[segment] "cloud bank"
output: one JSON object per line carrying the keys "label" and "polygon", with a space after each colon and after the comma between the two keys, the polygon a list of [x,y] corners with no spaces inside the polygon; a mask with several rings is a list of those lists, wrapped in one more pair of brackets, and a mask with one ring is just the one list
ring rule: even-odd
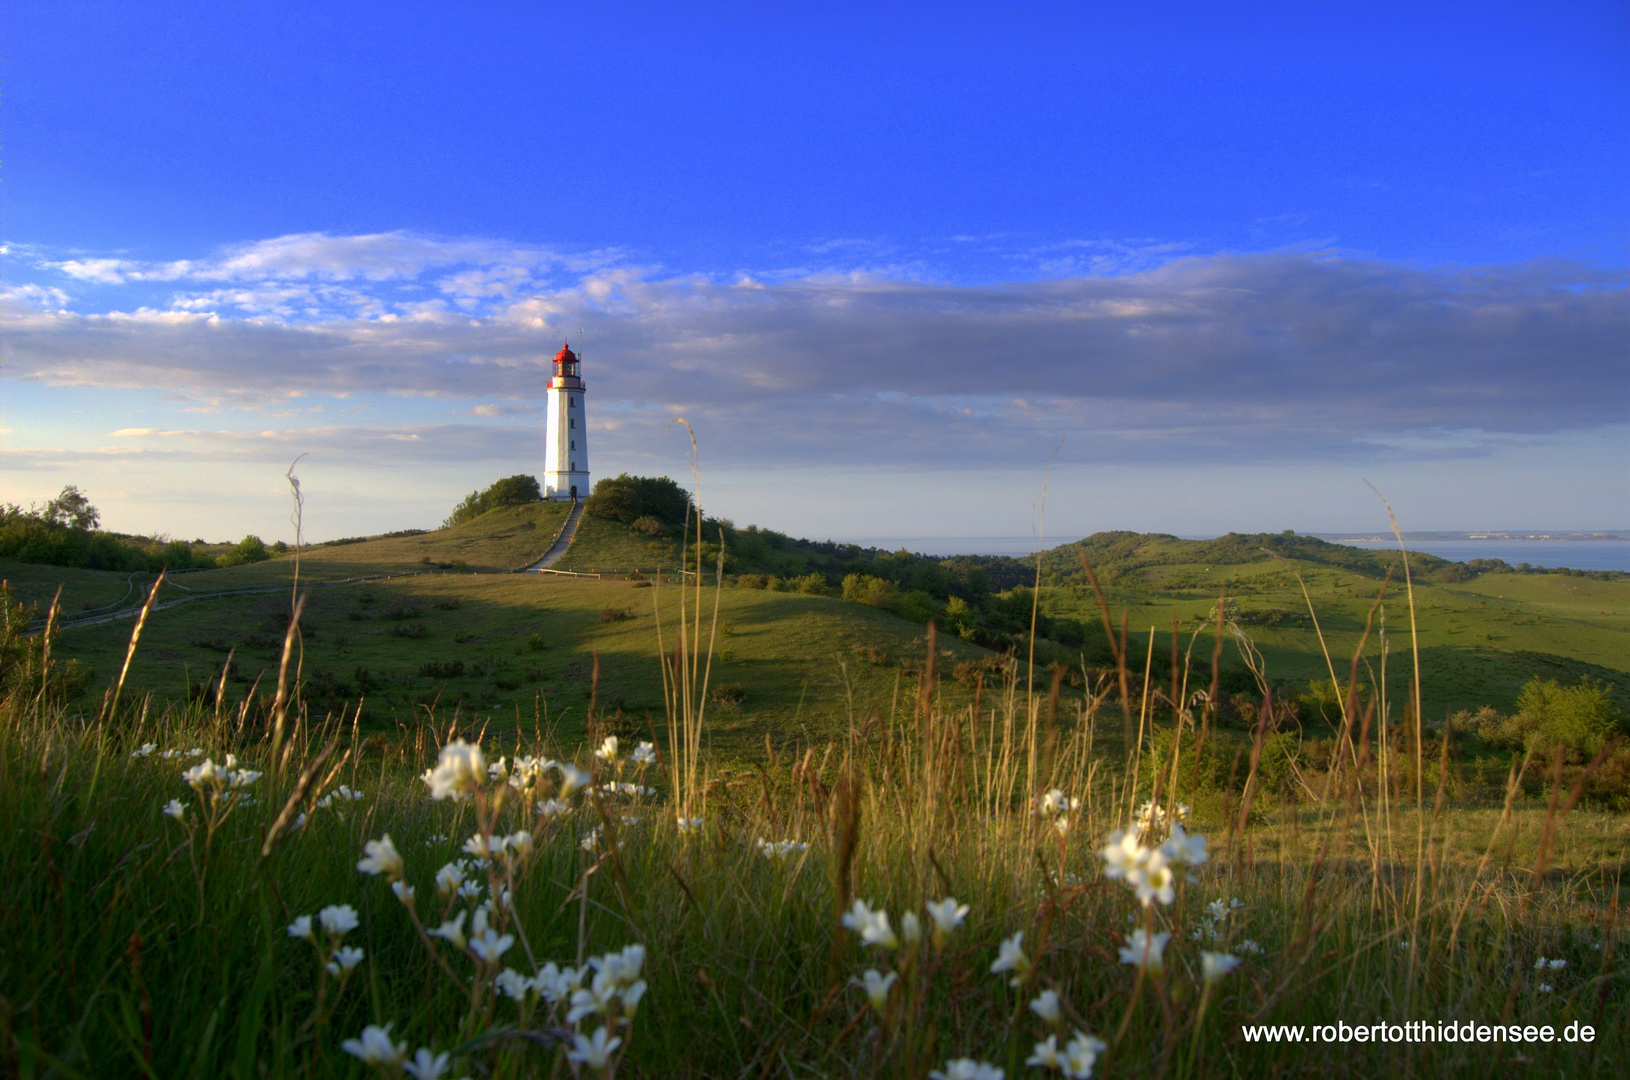
{"label": "cloud bank", "polygon": [[362,395],[443,399],[474,422],[433,431],[402,426],[324,437],[369,459],[428,434],[462,455],[515,433],[513,416],[542,395],[548,359],[563,338],[588,327],[585,373],[601,433],[636,456],[657,446],[674,414],[702,426],[716,464],[864,464],[938,468],[1034,463],[1068,434],[1067,459],[1130,462],[1336,460],[1407,454],[1473,454],[1517,441],[1606,427],[1630,418],[1630,283],[1624,273],[1566,261],[1460,270],[1413,267],[1334,253],[1194,254],[1130,272],[966,285],[844,267],[706,277],[636,265],[617,252],[563,253],[486,240],[444,240],[397,233],[366,236],[294,235],[241,246],[201,259],[153,263],[99,256],[56,257],[10,248],[12,286],[0,305],[10,378],[59,387],[160,388],[233,408]]}

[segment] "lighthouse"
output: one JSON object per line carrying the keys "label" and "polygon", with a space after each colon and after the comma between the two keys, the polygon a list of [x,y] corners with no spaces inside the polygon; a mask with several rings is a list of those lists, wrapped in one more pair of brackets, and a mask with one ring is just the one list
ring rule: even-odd
{"label": "lighthouse", "polygon": [[564,343],[553,362],[554,370],[547,388],[547,434],[544,485],[544,498],[554,500],[585,498],[589,493],[588,451],[584,401],[585,387],[581,379],[579,357]]}

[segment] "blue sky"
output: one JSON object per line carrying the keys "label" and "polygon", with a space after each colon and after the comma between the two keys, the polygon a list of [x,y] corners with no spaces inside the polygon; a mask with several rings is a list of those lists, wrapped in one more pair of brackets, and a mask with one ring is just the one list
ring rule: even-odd
{"label": "blue sky", "polygon": [[319,538],[433,524],[470,488],[541,465],[541,366],[563,337],[585,329],[595,472],[688,472],[673,415],[696,424],[710,510],[815,537],[1028,534],[1055,447],[1045,532],[1058,537],[1117,527],[1183,532],[1375,529],[1379,511],[1365,478],[1386,490],[1409,528],[1630,528],[1630,184],[1630,9],[1625,5],[1067,5],[525,5],[15,4],[0,24],[1,281],[0,498],[26,503],[77,482],[119,528],[211,537],[288,533],[282,471],[302,451],[310,530]]}

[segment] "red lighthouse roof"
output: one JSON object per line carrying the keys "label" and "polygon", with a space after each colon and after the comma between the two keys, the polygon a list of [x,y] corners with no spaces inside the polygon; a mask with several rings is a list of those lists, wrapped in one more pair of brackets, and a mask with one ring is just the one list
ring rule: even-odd
{"label": "red lighthouse roof", "polygon": [[563,343],[562,349],[555,355],[554,360],[555,364],[574,363],[578,363],[578,356],[572,351],[567,343]]}

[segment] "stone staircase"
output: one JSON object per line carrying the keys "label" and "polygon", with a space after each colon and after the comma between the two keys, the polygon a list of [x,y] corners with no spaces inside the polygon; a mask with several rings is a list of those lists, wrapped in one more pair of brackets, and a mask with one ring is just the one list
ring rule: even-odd
{"label": "stone staircase", "polygon": [[584,510],[584,501],[575,499],[570,513],[551,547],[540,559],[524,568],[525,572],[539,572],[549,568],[564,555],[573,541]]}

